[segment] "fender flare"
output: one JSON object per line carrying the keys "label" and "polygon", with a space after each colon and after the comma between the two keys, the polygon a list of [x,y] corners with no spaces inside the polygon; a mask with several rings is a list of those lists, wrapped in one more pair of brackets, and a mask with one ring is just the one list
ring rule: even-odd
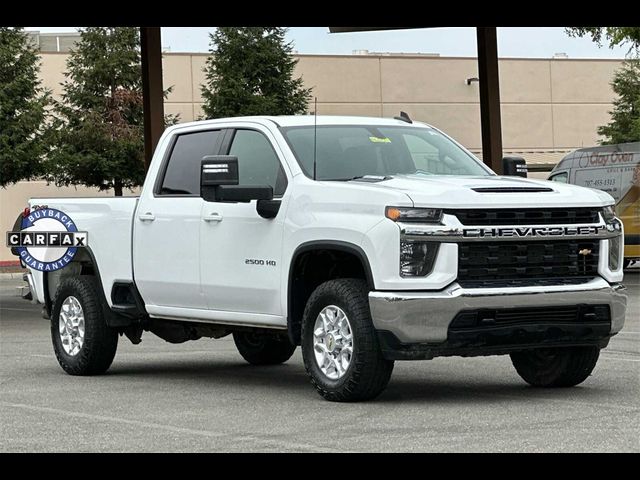
{"label": "fender flare", "polygon": [[[101,277],[97,260],[90,247],[83,247],[90,259],[94,272],[94,276],[96,280],[96,284],[98,296],[102,305],[103,311],[107,325],[114,327],[122,327],[127,326],[133,323],[132,319],[123,316],[112,310],[105,295]],[[48,275],[43,275],[43,286],[46,312],[48,317],[51,317],[53,298],[50,297],[49,292],[49,282]]]}
{"label": "fender flare", "polygon": [[292,294],[293,286],[293,271],[299,256],[309,251],[326,249],[329,250],[336,250],[354,255],[359,259],[362,264],[368,286],[372,290],[376,289],[370,263],[365,251],[359,246],[349,242],[333,240],[313,240],[301,244],[294,250],[289,267],[287,286],[287,328],[290,341],[294,344],[297,344],[300,335],[299,326],[295,325],[291,317],[291,313],[293,310],[293,298]]}

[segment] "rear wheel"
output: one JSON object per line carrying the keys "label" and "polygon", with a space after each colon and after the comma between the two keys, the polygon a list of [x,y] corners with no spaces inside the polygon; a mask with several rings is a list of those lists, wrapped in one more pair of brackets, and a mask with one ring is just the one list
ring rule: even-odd
{"label": "rear wheel", "polygon": [[377,397],[387,386],[395,363],[383,358],[372,322],[369,308],[367,284],[360,279],[338,279],[323,283],[314,291],[308,301],[303,315],[302,328],[302,350],[305,367],[312,383],[320,395],[328,400],[345,402],[368,400]]}
{"label": "rear wheel", "polygon": [[536,387],[571,387],[582,383],[592,372],[598,360],[600,349],[596,347],[571,347],[567,348],[558,348],[538,349],[512,353],[511,360],[518,374],[529,384]]}
{"label": "rear wheel", "polygon": [[104,319],[100,298],[97,292],[95,281],[92,277],[73,277],[62,280],[55,294],[51,319],[51,332],[53,345],[56,357],[61,367],[70,375],[92,375],[101,374],[107,371],[113,360],[116,352],[118,340],[118,334],[115,329],[108,327]]}
{"label": "rear wheel", "polygon": [[239,352],[248,363],[255,365],[270,365],[279,364],[287,361],[294,353],[296,346],[291,344],[287,336],[248,332],[234,332],[233,336],[235,344]]}

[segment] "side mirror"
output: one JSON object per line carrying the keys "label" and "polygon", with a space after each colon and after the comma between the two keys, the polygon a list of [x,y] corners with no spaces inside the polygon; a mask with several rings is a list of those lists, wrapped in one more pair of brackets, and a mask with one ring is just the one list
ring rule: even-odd
{"label": "side mirror", "polygon": [[236,156],[213,155],[203,156],[201,163],[201,176],[200,181],[201,185],[201,189],[207,187],[216,187],[222,185],[236,185],[239,183],[238,160]]}
{"label": "side mirror", "polygon": [[203,157],[201,164],[200,188],[201,196],[205,201],[215,202],[248,202],[252,200],[271,200],[273,197],[273,188],[270,186],[238,186],[239,181],[238,158],[234,156],[213,155]]}
{"label": "side mirror", "polygon": [[223,185],[216,188],[215,197],[216,195],[216,201],[223,202],[248,202],[252,200],[256,200],[260,201],[265,200],[272,200],[273,196],[273,188],[270,186],[249,186],[227,185]]}
{"label": "side mirror", "polygon": [[528,170],[526,162],[524,158],[520,157],[503,157],[503,175],[508,176],[517,176],[526,178],[528,175]]}

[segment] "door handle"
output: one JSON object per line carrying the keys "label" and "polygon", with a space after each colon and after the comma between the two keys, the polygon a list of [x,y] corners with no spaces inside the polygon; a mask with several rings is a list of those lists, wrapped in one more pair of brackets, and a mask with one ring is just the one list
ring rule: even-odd
{"label": "door handle", "polygon": [[138,218],[142,221],[148,221],[150,222],[155,220],[155,218],[154,214],[150,212],[146,212],[145,214],[140,214]]}
{"label": "door handle", "polygon": [[222,215],[217,213],[218,212],[213,212],[208,214],[203,217],[204,221],[209,222],[220,222],[224,219]]}

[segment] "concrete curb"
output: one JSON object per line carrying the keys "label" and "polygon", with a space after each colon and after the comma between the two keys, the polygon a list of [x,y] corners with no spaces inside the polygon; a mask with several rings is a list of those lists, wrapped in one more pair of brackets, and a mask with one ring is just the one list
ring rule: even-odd
{"label": "concrete curb", "polygon": [[13,272],[9,273],[0,273],[0,280],[7,280],[11,279],[20,280],[22,281],[22,277],[24,273],[25,272]]}

